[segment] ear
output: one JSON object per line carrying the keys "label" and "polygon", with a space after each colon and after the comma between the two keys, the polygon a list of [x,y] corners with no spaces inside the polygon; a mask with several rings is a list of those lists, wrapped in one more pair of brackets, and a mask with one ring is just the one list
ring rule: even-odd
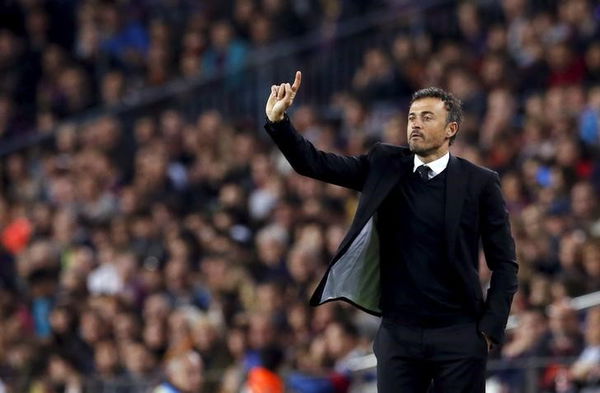
{"label": "ear", "polygon": [[446,127],[446,131],[445,129],[446,134],[446,138],[449,139],[455,135],[456,135],[457,132],[459,127],[457,122],[450,122]]}

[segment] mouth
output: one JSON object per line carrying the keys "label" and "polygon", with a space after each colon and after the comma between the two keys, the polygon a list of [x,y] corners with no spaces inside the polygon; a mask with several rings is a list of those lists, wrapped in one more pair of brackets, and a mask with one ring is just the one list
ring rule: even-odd
{"label": "mouth", "polygon": [[422,135],[418,134],[411,134],[410,137],[410,139],[417,138],[423,138]]}

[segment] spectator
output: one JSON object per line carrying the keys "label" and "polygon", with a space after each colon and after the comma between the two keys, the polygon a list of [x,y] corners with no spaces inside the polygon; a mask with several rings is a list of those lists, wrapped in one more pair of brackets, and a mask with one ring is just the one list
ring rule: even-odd
{"label": "spectator", "polygon": [[285,391],[283,379],[278,376],[277,372],[283,360],[283,355],[281,350],[275,346],[271,348],[265,348],[260,352],[261,366],[254,367],[249,371],[246,386],[242,391],[245,393],[258,393],[263,392],[282,393]]}
{"label": "spectator", "polygon": [[586,340],[586,346],[575,363],[571,367],[569,372],[571,380],[577,385],[581,387],[588,387],[581,390],[584,393],[593,391],[593,386],[598,386],[600,371],[600,308],[596,307],[587,312],[585,334]]}
{"label": "spectator", "polygon": [[167,381],[159,385],[153,392],[158,393],[199,393],[203,392],[202,385],[204,379],[203,374],[203,365],[202,360],[198,354],[194,352],[186,352],[170,360],[167,365]]}
{"label": "spectator", "polygon": [[243,66],[247,55],[246,45],[240,40],[236,40],[233,35],[233,30],[231,25],[225,21],[221,21],[214,24],[211,29],[210,40],[210,45],[203,57],[203,70],[207,76],[216,75],[221,75],[238,70]]}
{"label": "spectator", "polygon": [[101,28],[100,33],[102,40],[100,44],[103,51],[118,64],[127,68],[132,71],[141,66],[145,57],[148,53],[149,45],[148,30],[138,21],[134,20],[128,21],[124,20],[124,9],[120,9],[118,5],[110,3],[106,3],[101,6],[98,15],[100,19],[99,27]]}

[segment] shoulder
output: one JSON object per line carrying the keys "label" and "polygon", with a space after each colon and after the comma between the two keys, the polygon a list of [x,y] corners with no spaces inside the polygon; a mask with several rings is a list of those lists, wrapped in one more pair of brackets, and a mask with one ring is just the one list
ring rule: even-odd
{"label": "shoulder", "polygon": [[491,177],[498,176],[497,172],[491,169],[474,163],[464,158],[457,156],[451,154],[451,159],[455,159],[462,167],[465,170],[482,175],[482,176]]}
{"label": "shoulder", "polygon": [[484,183],[488,183],[494,179],[498,179],[499,177],[498,173],[495,171],[486,167],[476,164],[466,159],[461,157],[455,156],[451,154],[451,160],[455,160],[456,163],[460,166],[462,170],[466,171],[470,174],[471,178],[479,182]]}
{"label": "shoulder", "polygon": [[402,156],[407,156],[411,154],[410,149],[406,146],[400,146],[387,143],[378,142],[373,145],[369,151],[370,154],[373,154],[387,156],[397,155]]}

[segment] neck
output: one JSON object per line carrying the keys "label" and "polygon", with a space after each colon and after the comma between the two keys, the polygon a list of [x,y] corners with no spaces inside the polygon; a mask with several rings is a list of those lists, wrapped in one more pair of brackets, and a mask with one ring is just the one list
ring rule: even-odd
{"label": "neck", "polygon": [[425,164],[429,163],[438,159],[445,155],[450,150],[446,149],[439,149],[441,150],[424,155],[417,154],[417,155],[421,161]]}

